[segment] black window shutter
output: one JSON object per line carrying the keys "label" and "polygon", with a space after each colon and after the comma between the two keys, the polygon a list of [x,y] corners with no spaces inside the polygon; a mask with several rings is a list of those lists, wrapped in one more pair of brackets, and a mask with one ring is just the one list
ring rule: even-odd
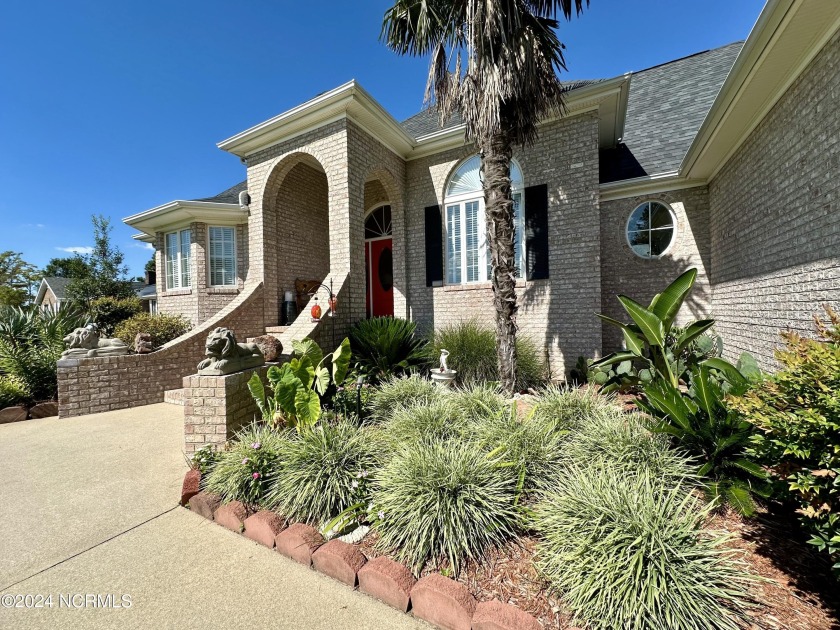
{"label": "black window shutter", "polygon": [[547,279],[549,274],[548,203],[548,192],[546,183],[525,188],[524,195],[525,214],[524,219],[525,228],[526,274],[527,280]]}
{"label": "black window shutter", "polygon": [[443,282],[443,242],[442,220],[439,205],[425,207],[425,246],[426,268],[426,286],[434,286]]}

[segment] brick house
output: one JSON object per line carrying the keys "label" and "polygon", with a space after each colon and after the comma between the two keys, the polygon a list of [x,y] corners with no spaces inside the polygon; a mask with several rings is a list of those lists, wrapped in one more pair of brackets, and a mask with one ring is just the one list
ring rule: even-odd
{"label": "brick house", "polygon": [[[619,348],[622,339],[593,315],[597,311],[622,316],[616,292],[647,300],[689,266],[699,269],[698,283],[682,317],[713,316],[730,357],[749,350],[769,369],[781,327],[810,331],[811,317],[826,302],[837,304],[840,279],[840,224],[838,208],[840,161],[840,3],[770,0],[747,40],[622,76],[570,85],[565,116],[543,122],[536,145],[515,150],[513,169],[519,240],[519,328],[545,350],[555,377],[569,372],[579,356],[592,357]],[[157,248],[158,311],[187,315],[197,328],[151,356],[122,359],[161,372],[150,392],[107,401],[73,401],[72,388],[64,387],[68,415],[160,400],[161,388],[178,387],[182,376],[192,371],[207,329],[227,324],[242,338],[270,332],[284,340],[318,334],[328,320],[342,335],[353,321],[378,313],[410,318],[426,329],[466,318],[493,318],[483,231],[483,204],[475,149],[465,143],[463,128],[455,118],[442,127],[428,110],[399,123],[354,80],[219,143],[220,148],[242,159],[247,179],[212,198],[171,202],[124,219]],[[332,281],[339,298],[336,316],[316,324],[301,316],[289,327],[280,327],[282,298],[300,279]]]}

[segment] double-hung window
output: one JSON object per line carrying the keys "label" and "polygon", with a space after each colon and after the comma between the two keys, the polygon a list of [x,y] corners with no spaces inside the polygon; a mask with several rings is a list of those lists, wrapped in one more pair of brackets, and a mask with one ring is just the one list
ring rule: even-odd
{"label": "double-hung window", "polygon": [[211,286],[236,286],[236,260],[235,227],[209,227],[208,249],[209,255],[209,280]]}
{"label": "double-hung window", "polygon": [[[480,157],[474,156],[460,165],[450,179],[445,195],[446,263],[446,280],[448,284],[486,282],[492,277],[492,270],[488,239],[483,188],[480,175]],[[524,225],[523,216],[522,175],[517,163],[511,162],[511,185],[514,204],[514,251],[517,276],[521,278],[524,267],[523,252]]]}
{"label": "double-hung window", "polygon": [[191,286],[190,263],[191,241],[190,228],[165,234],[165,254],[166,288],[171,289],[189,288]]}

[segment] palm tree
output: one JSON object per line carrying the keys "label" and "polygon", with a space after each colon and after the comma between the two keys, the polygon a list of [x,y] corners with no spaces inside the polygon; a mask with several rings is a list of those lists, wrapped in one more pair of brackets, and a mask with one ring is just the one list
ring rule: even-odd
{"label": "palm tree", "polygon": [[496,319],[497,355],[502,386],[511,393],[515,388],[517,365],[515,340],[517,304],[514,247],[514,212],[510,186],[510,165],[514,145],[532,144],[537,137],[539,120],[562,113],[564,89],[557,74],[565,68],[562,44],[556,33],[560,13],[568,20],[583,9],[584,0],[397,0],[384,16],[381,38],[397,54],[417,56],[431,55],[425,101],[436,106],[442,125],[454,112],[459,114],[466,126],[466,139],[477,146],[481,159]]}

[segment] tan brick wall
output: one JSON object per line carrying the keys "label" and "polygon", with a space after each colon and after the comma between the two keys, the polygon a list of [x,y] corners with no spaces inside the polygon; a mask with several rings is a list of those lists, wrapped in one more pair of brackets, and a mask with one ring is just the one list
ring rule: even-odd
{"label": "tan brick wall", "polygon": [[735,357],[744,350],[753,353],[766,369],[774,366],[773,351],[779,342],[778,331],[786,327],[810,335],[813,330],[811,317],[826,301],[840,307],[840,100],[840,36],[839,32],[787,91],[710,184],[712,284],[714,313],[729,356]]}
{"label": "tan brick wall", "polygon": [[68,417],[162,402],[164,390],[181,388],[184,377],[195,372],[196,366],[204,355],[204,345],[208,333],[217,326],[229,327],[235,331],[238,341],[244,341],[246,337],[261,334],[265,328],[262,285],[257,285],[244,292],[226,306],[215,316],[152,354],[101,358],[73,359],[58,361],[59,416]]}
{"label": "tan brick wall", "polygon": [[[520,301],[518,320],[521,333],[529,336],[550,355],[553,375],[560,377],[574,366],[578,356],[593,356],[601,352],[601,325],[592,313],[599,311],[601,302],[598,190],[598,120],[595,114],[588,113],[543,126],[536,145],[515,151],[515,156],[521,167],[526,186],[547,184],[549,193],[549,279],[523,283],[518,290]],[[474,153],[471,148],[466,147],[411,161],[407,164],[406,187],[407,210],[406,229],[412,236],[408,241],[408,291],[411,317],[426,329],[474,317],[492,323],[494,315],[490,285],[427,288],[425,280],[424,207],[437,204],[442,205],[446,181],[460,160]]]}
{"label": "tan brick wall", "polygon": [[[709,208],[708,189],[704,186],[695,188],[604,202],[600,203],[601,225],[601,260],[602,312],[621,321],[627,321],[628,317],[617,299],[617,294],[625,294],[646,306],[652,298],[680,274],[690,268],[698,269],[698,279],[678,318],[678,324],[707,317],[710,313],[711,293],[707,271],[710,267]],[[644,259],[635,254],[627,243],[626,226],[631,213],[645,201],[660,201],[672,207],[677,222],[675,240],[667,254],[660,259]],[[603,322],[602,327],[604,353],[620,350],[622,343],[622,331]]]}

